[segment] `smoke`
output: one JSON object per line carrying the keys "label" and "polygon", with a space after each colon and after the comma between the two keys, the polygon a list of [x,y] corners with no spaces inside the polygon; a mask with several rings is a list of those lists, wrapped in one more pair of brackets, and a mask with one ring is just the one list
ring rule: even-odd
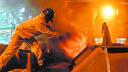
{"label": "smoke", "polygon": [[55,0],[57,1],[53,0],[34,0],[30,2],[32,2],[32,6],[33,5],[39,9],[40,12],[43,8],[47,8],[49,7],[54,9],[55,11],[55,20],[54,18],[55,27],[58,31],[63,32],[70,32],[74,33],[78,32],[85,33],[83,34],[88,36],[88,42],[92,42],[94,41],[93,34],[93,15],[91,5],[87,2],[79,2],[63,0]]}

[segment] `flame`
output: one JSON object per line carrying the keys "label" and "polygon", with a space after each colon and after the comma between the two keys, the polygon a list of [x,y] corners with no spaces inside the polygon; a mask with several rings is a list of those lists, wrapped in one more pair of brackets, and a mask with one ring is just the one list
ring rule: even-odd
{"label": "flame", "polygon": [[59,42],[59,46],[68,57],[72,59],[76,57],[85,47],[86,49],[87,41],[86,43],[87,40],[85,36],[86,35],[80,34],[74,33],[76,34],[71,34],[71,36],[67,39],[66,39],[61,42]]}

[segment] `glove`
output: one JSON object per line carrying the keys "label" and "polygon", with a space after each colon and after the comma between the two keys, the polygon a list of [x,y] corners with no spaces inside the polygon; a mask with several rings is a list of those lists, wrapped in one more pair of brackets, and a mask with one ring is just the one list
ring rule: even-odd
{"label": "glove", "polygon": [[61,34],[57,32],[52,33],[54,34],[48,36],[49,40],[51,38],[56,38]]}
{"label": "glove", "polygon": [[56,37],[60,40],[64,40],[70,37],[71,34],[67,32],[65,33],[61,33]]}
{"label": "glove", "polygon": [[40,67],[43,66],[43,60],[38,60],[38,63]]}

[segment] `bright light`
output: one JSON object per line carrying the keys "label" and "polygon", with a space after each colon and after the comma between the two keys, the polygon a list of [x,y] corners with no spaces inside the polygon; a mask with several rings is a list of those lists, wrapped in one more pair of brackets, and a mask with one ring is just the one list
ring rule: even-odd
{"label": "bright light", "polygon": [[107,6],[103,8],[103,14],[106,20],[107,19],[113,17],[114,13],[114,9],[110,6]]}
{"label": "bright light", "polygon": [[97,44],[99,44],[103,42],[103,38],[95,38],[96,45]]}
{"label": "bright light", "polygon": [[125,44],[124,43],[126,42],[126,38],[117,38],[116,41],[117,39],[117,43]]}
{"label": "bright light", "polygon": [[25,8],[23,8],[19,11],[21,12],[25,12]]}

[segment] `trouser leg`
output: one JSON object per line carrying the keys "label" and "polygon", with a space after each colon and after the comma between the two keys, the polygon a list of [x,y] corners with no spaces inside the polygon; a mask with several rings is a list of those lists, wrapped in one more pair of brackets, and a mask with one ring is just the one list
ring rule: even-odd
{"label": "trouser leg", "polygon": [[8,46],[5,50],[0,56],[0,67],[2,67],[6,65],[8,61],[13,57],[11,56],[15,56],[14,55],[17,51],[21,43],[21,39],[19,35],[19,31],[16,31],[11,39],[11,40]]}
{"label": "trouser leg", "polygon": [[20,66],[19,62],[16,56],[13,56],[10,61],[6,64],[7,65],[2,68],[2,72],[9,72],[7,71],[12,70],[16,68],[22,68],[20,67],[21,65]]}

